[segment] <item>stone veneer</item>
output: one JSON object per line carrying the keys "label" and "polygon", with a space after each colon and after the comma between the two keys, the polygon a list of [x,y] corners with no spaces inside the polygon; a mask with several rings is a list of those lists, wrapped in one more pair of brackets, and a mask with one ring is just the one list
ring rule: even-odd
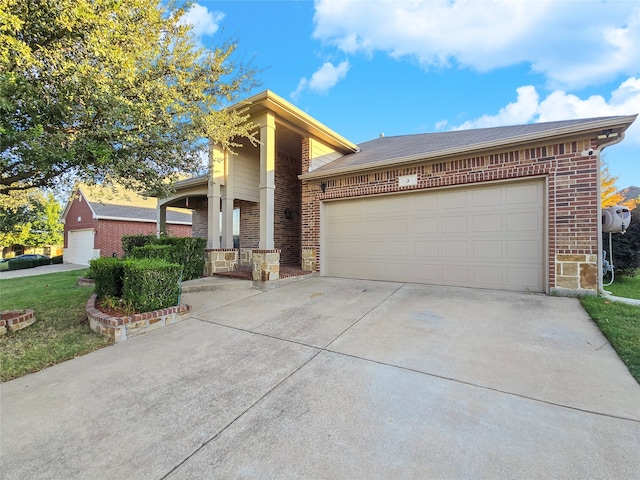
{"label": "stone veneer", "polygon": [[25,310],[13,311],[3,311],[0,315],[0,336],[5,334],[9,331],[16,331],[27,327],[33,324],[36,320],[34,310],[30,309]]}
{"label": "stone veneer", "polygon": [[262,281],[277,280],[279,279],[280,265],[280,249],[270,250],[260,250],[254,249],[252,253],[252,260],[253,266],[252,277],[253,281]]}
{"label": "stone veneer", "polygon": [[178,322],[190,318],[191,309],[190,305],[183,304],[154,311],[142,313],[121,317],[113,317],[106,314],[95,308],[95,304],[97,297],[94,293],[87,302],[85,310],[92,330],[103,335],[117,343],[128,339]]}
{"label": "stone veneer", "polygon": [[303,271],[316,272],[317,270],[317,261],[316,250],[311,248],[302,248],[302,262],[301,266]]}
{"label": "stone veneer", "polygon": [[217,273],[235,271],[238,267],[238,250],[234,249],[205,249],[205,270],[204,272],[206,276],[211,276]]}
{"label": "stone veneer", "polygon": [[251,266],[253,265],[252,254],[253,250],[250,248],[242,248],[240,249],[239,258],[239,265],[242,266]]}
{"label": "stone veneer", "polygon": [[589,254],[558,254],[556,257],[556,288],[580,291],[581,290],[597,290],[598,284],[597,255]]}

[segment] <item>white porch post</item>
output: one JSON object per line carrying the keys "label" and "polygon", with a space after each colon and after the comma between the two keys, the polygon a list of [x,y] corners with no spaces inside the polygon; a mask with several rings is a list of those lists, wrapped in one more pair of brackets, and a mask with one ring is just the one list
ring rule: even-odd
{"label": "white porch post", "polygon": [[207,249],[216,249],[220,248],[220,216],[221,184],[224,178],[223,159],[219,148],[209,141],[209,172],[207,198],[208,198],[208,222]]}
{"label": "white porch post", "polygon": [[156,230],[156,238],[160,238],[161,234],[166,233],[166,209],[167,209],[166,205],[161,205],[161,201],[159,198],[157,201],[157,207]]}
{"label": "white porch post", "polygon": [[260,122],[260,139],[261,141],[260,150],[260,233],[259,248],[263,250],[270,250],[274,249],[274,214],[275,164],[276,149],[275,140],[275,118],[272,114],[266,113]]}
{"label": "white porch post", "polygon": [[222,248],[233,248],[233,208],[234,202],[233,179],[233,165],[228,151],[224,151],[224,165],[225,185],[222,191]]}

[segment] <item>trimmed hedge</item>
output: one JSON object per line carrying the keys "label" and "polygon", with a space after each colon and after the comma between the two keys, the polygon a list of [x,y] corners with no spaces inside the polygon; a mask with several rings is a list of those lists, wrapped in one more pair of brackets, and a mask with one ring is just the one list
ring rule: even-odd
{"label": "trimmed hedge", "polygon": [[51,258],[51,263],[54,264],[62,264],[63,262],[63,257],[62,255],[58,255]]}
{"label": "trimmed hedge", "polygon": [[120,259],[111,257],[104,257],[93,259],[89,261],[90,269],[90,274],[94,281],[96,295],[100,298],[104,298],[108,296],[117,297],[122,296],[123,286],[123,263]]}
{"label": "trimmed hedge", "polygon": [[176,257],[175,252],[175,247],[171,245],[149,244],[147,245],[134,247],[131,252],[129,258],[134,259],[142,259],[146,258],[148,259],[153,258],[165,260],[169,263],[178,263],[174,261]]}
{"label": "trimmed hedge", "polygon": [[[125,254],[125,258],[162,258],[171,263],[177,263],[183,266],[183,280],[189,280],[203,276],[205,264],[204,251],[206,247],[206,239],[201,238],[175,237],[163,236],[159,239],[152,235],[131,235],[122,237],[122,244]],[[173,250],[169,255],[169,251],[165,252],[167,256],[162,255],[151,245],[166,245],[173,246]],[[135,249],[144,248],[140,253],[134,253]]]}
{"label": "trimmed hedge", "polygon": [[125,258],[130,256],[134,248],[143,246],[157,242],[157,238],[153,235],[126,235],[121,238],[121,240]]}
{"label": "trimmed hedge", "polygon": [[47,265],[53,264],[52,263],[52,259],[50,258],[41,258],[37,260],[38,262],[38,266]]}
{"label": "trimmed hedge", "polygon": [[170,245],[174,246],[175,252],[173,262],[181,264],[184,268],[183,275],[183,280],[189,280],[201,277],[204,271],[205,263],[204,253],[207,240],[203,238],[177,237],[162,237],[157,241],[161,245]]}
{"label": "trimmed hedge", "polygon": [[122,299],[126,302],[130,302],[134,309],[142,312],[146,312],[177,305],[179,300],[180,288],[180,278],[183,266],[173,263],[169,263],[160,259],[137,259],[135,260],[125,260],[121,262],[123,267],[123,284]]}
{"label": "trimmed hedge", "polygon": [[8,270],[15,270],[31,268],[37,267],[39,263],[38,260],[22,259],[12,260],[8,262],[9,266]]}

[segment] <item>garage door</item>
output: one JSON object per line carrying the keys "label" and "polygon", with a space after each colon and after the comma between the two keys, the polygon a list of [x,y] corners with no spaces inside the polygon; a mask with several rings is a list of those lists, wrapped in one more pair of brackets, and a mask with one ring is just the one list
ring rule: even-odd
{"label": "garage door", "polygon": [[462,188],[368,197],[324,203],[322,215],[322,274],[329,276],[524,291],[544,292],[544,183],[537,181],[494,184],[490,186]]}
{"label": "garage door", "polygon": [[81,230],[69,231],[68,236],[68,247],[65,252],[64,257],[65,262],[84,265],[88,265],[90,259],[94,259],[94,233],[93,229],[89,229],[85,230]]}

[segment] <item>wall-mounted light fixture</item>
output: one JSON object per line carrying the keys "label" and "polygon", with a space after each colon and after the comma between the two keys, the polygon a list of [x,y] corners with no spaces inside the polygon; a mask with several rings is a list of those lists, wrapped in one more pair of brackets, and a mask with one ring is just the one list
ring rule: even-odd
{"label": "wall-mounted light fixture", "polygon": [[292,219],[292,211],[288,208],[287,207],[284,211],[285,220],[286,219]]}
{"label": "wall-mounted light fixture", "polygon": [[319,184],[322,193],[325,193],[327,186],[327,182],[323,181]]}

